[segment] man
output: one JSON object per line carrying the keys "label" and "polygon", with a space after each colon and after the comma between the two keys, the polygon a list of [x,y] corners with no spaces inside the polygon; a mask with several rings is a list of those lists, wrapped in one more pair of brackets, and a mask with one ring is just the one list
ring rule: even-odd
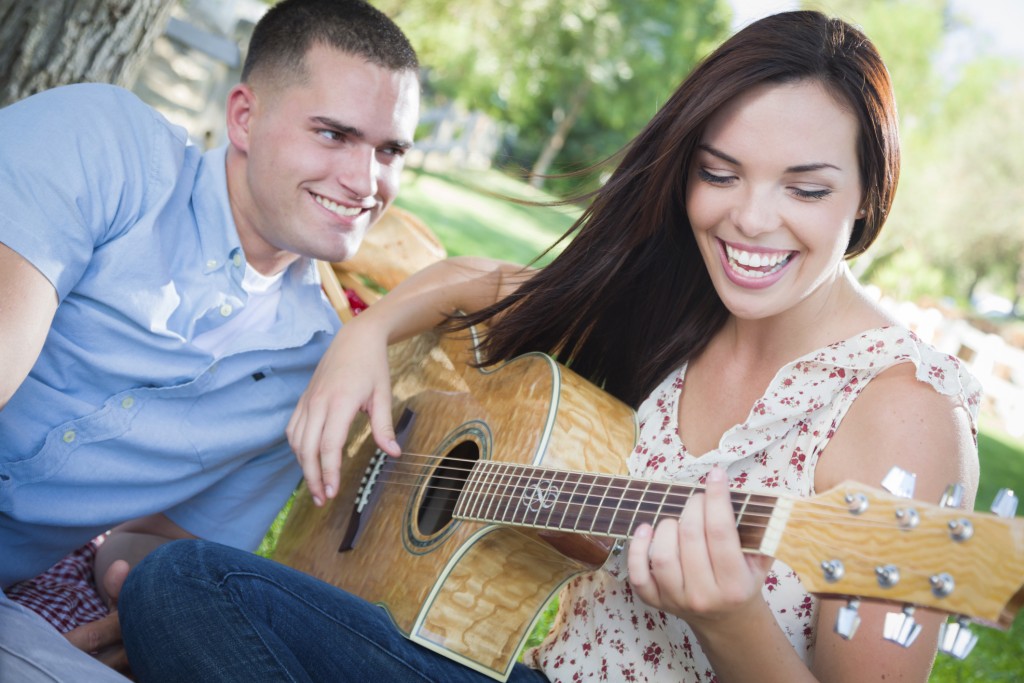
{"label": "man", "polygon": [[[284,437],[288,417],[339,322],[322,295],[312,260],[340,261],[354,254],[366,232],[393,200],[419,113],[416,54],[395,24],[361,0],[285,0],[270,10],[255,28],[240,83],[227,95],[228,146],[204,154],[186,143],[186,135],[122,89],[104,85],[78,85],[50,90],[0,110],[0,464],[0,585],[5,589],[37,575],[93,537],[114,528],[96,557],[96,581],[115,598],[129,565],[169,539],[199,537],[254,550],[302,475]],[[77,650],[35,614],[0,595],[0,679],[120,681],[120,677]],[[67,639],[91,653],[119,641],[115,614],[70,632]]]}

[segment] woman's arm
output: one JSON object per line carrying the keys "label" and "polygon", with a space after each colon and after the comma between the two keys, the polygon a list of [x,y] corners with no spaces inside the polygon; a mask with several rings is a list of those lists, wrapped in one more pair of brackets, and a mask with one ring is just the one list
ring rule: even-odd
{"label": "woman's arm", "polygon": [[[961,483],[965,491],[963,506],[972,510],[980,473],[969,411],[954,397],[944,396],[916,378],[914,365],[907,363],[892,367],[874,378],[856,399],[818,463],[815,474],[815,488],[821,492],[848,480],[856,480],[877,488],[893,465],[917,475],[914,497],[936,505],[948,484]],[[854,638],[846,642],[833,631],[837,611],[844,603],[834,600],[820,601],[814,671],[821,680],[849,680],[926,681],[935,656],[938,630],[945,616],[919,609],[914,616],[924,629],[913,645],[905,649],[882,638],[885,615],[899,607],[876,603],[862,603],[859,612],[861,623]]]}
{"label": "woman's arm", "polygon": [[[933,661],[943,615],[920,610],[914,616],[924,629],[914,644],[907,650],[882,638],[885,614],[899,608],[889,605],[863,603],[860,608],[861,624],[853,640],[842,640],[832,628],[842,601],[822,599],[819,606],[814,663],[810,670],[797,655],[760,594],[767,565],[742,552],[723,471],[715,468],[708,476],[706,492],[690,499],[680,520],[662,520],[656,529],[639,528],[629,548],[629,576],[636,594],[647,603],[683,618],[692,627],[721,682],[756,680],[813,681],[926,681]],[[978,479],[977,455],[968,412],[955,398],[944,396],[915,378],[913,365],[901,364],[879,375],[862,391],[819,461],[814,478],[817,490],[824,491],[850,478],[877,487],[893,465],[917,473],[916,497],[936,503],[949,483],[963,483],[966,492],[964,506],[972,507]]]}
{"label": "woman's arm", "polygon": [[391,388],[386,349],[388,345],[436,327],[457,311],[473,313],[493,304],[514,291],[533,272],[519,265],[482,258],[454,257],[434,264],[411,276],[342,328],[321,360],[287,427],[288,440],[302,467],[307,486],[316,504],[321,505],[338,491],[341,458],[349,427],[356,414],[361,411],[368,413],[376,444],[391,456],[401,455],[392,424]]}

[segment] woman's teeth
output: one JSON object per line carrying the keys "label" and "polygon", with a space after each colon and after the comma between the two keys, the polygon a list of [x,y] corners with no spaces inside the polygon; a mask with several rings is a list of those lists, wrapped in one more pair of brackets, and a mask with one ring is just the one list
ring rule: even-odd
{"label": "woman's teeth", "polygon": [[730,265],[734,270],[746,277],[755,278],[765,277],[778,271],[788,263],[794,252],[789,251],[771,252],[750,252],[738,249],[726,244],[725,249]]}

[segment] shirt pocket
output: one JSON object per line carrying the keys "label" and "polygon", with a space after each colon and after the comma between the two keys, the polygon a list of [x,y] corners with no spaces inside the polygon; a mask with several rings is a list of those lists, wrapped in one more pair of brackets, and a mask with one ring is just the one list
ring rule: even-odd
{"label": "shirt pocket", "polygon": [[208,470],[226,466],[262,453],[283,443],[286,439],[284,431],[298,398],[296,390],[280,378],[272,367],[265,366],[199,397],[194,403],[185,418],[184,425],[186,433],[204,469]]}

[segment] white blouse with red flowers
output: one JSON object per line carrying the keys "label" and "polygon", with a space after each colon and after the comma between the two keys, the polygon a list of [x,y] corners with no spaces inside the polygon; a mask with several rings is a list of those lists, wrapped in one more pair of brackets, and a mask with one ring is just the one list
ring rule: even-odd
{"label": "white blouse with red flowers", "polygon": [[[685,366],[668,376],[639,407],[640,438],[628,461],[630,476],[651,479],[703,483],[713,464],[726,468],[732,488],[804,497],[814,495],[814,470],[819,456],[860,391],[875,376],[897,363],[914,362],[917,378],[942,394],[956,397],[969,411],[975,433],[981,386],[956,357],[941,353],[902,327],[872,329],[809,354],[781,368],[744,421],[723,434],[717,449],[696,457],[686,451],[677,429],[678,401],[685,377]],[[683,620],[647,606],[633,595],[626,574],[626,554],[612,556],[602,569],[576,578],[563,589],[554,626],[543,643],[525,654],[524,662],[543,671],[551,681],[715,681],[715,676],[691,629]],[[776,560],[764,581],[763,594],[796,651],[809,664],[813,656],[817,603],[790,568]]]}

